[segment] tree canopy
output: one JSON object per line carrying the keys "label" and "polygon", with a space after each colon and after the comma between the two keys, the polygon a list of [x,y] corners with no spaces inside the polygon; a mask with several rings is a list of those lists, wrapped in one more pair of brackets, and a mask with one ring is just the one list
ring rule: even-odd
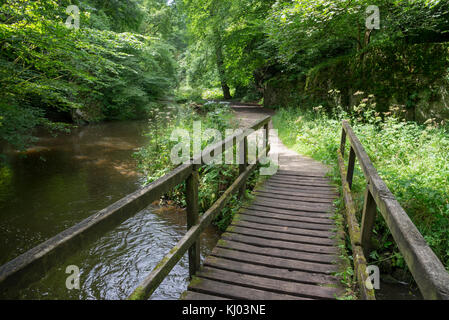
{"label": "tree canopy", "polygon": [[[312,102],[327,105],[328,90],[338,89],[349,107],[354,93],[361,90],[375,94],[381,111],[393,104],[405,105],[412,119],[419,117],[423,103],[447,99],[442,91],[448,79],[449,2],[440,0],[229,0],[42,0],[38,1],[8,0],[2,2],[0,8],[0,137],[15,147],[23,148],[32,140],[32,128],[40,126],[56,129],[63,127],[63,121],[88,122],[112,119],[128,119],[144,117],[157,101],[174,94],[173,89],[185,87],[196,89],[220,87],[224,99],[237,98],[257,101],[263,98],[265,105]],[[65,26],[68,5],[77,5],[80,11],[80,30],[70,29]],[[367,7],[377,5],[380,15],[380,29],[366,28]],[[438,117],[445,116],[444,110],[432,111]]]}

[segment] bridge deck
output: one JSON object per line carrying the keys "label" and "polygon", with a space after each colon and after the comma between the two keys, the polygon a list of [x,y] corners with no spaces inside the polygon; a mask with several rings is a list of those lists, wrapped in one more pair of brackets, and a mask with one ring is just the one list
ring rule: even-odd
{"label": "bridge deck", "polygon": [[337,195],[337,191],[325,176],[327,168],[312,159],[301,156],[283,146],[274,132],[270,136],[271,150],[279,155],[280,170],[266,181],[263,187],[256,191],[256,197],[251,205],[243,209],[242,213],[236,216],[210,255],[204,261],[203,266],[184,294],[182,299],[260,299],[264,300],[287,299],[335,299],[343,290],[337,277],[332,274],[339,269],[339,251],[337,244],[335,223],[333,219],[333,202]]}

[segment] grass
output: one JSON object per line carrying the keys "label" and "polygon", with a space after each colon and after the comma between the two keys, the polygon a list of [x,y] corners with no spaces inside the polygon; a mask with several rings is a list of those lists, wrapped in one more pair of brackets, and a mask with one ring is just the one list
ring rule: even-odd
{"label": "grass", "polygon": [[[312,111],[305,111],[298,108],[280,109],[272,121],[284,144],[301,154],[306,155],[331,166],[334,182],[340,185],[337,161],[337,149],[340,144],[342,119],[349,119],[356,134],[365,148],[379,174],[418,228],[427,242],[449,271],[449,126],[430,120],[425,125],[402,121],[392,112],[382,115],[370,109],[368,103],[355,108],[350,116],[339,107],[330,115],[317,107]],[[370,264],[377,264],[383,272],[399,274],[407,268],[403,258],[399,252],[384,221],[379,214],[375,227],[375,248],[368,259]],[[358,207],[360,216],[366,182],[360,168],[356,165],[353,189],[355,193],[354,199]],[[401,273],[407,276],[401,280],[411,280],[408,273]]]}

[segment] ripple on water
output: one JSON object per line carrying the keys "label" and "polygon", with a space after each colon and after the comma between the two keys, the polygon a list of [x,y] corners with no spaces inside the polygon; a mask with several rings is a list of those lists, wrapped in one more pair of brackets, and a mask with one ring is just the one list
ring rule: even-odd
{"label": "ripple on water", "polygon": [[[153,209],[149,208],[138,213],[113,230],[107,233],[88,247],[69,258],[63,265],[53,268],[44,279],[17,293],[18,297],[24,299],[106,299],[111,300],[126,299],[162,259],[177,243],[186,232],[185,224],[179,223],[186,220],[184,211],[166,212],[162,215],[154,213]],[[188,280],[188,260],[186,254],[153,294],[151,298],[157,300],[178,299],[181,293],[187,288]],[[77,265],[80,269],[80,290],[69,290],[65,288],[65,281],[68,274],[64,274],[67,265]],[[218,233],[211,227],[203,236],[202,245],[202,258],[209,254],[218,239]]]}

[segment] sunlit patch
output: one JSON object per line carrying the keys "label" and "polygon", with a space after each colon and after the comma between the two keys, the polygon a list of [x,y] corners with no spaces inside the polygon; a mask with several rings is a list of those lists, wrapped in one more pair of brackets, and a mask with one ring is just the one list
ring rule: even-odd
{"label": "sunlit patch", "polygon": [[28,148],[24,151],[17,151],[18,154],[29,155],[37,154],[39,153],[51,151],[51,148],[42,146],[35,146],[33,147]]}

